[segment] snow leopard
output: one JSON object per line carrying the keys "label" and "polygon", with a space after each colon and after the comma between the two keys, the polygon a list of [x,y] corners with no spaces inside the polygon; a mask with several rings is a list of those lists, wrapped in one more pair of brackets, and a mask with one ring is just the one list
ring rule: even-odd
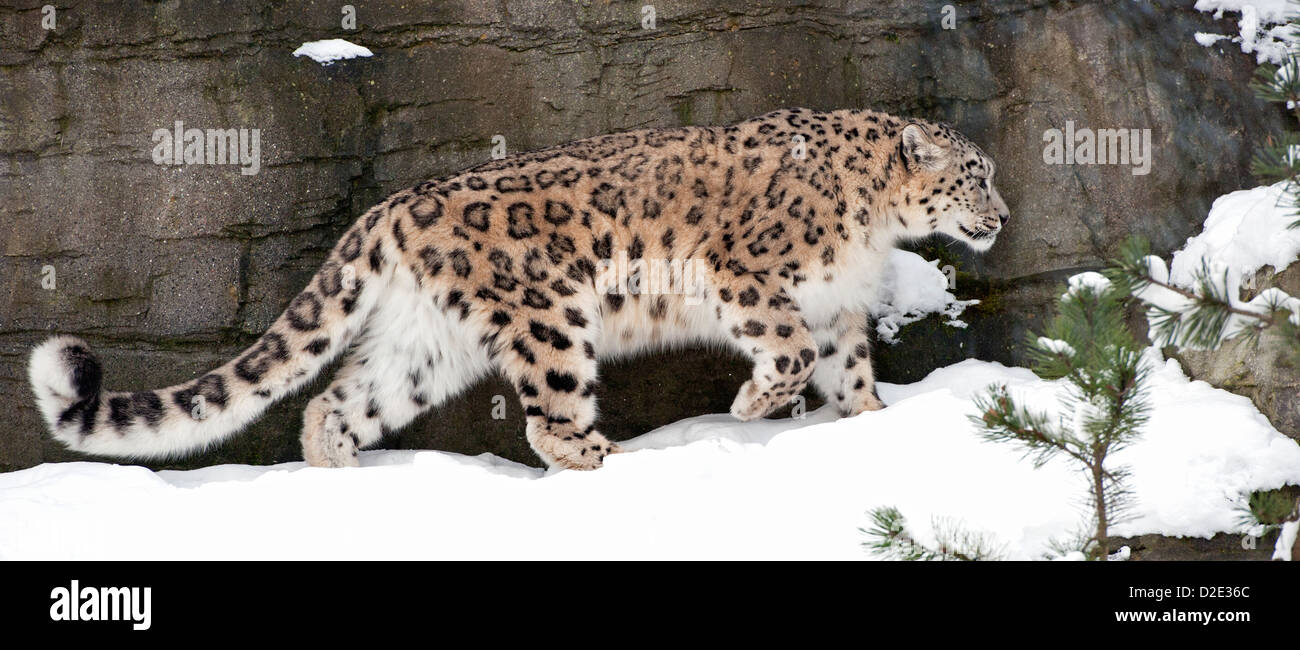
{"label": "snow leopard", "polygon": [[[342,356],[334,381],[305,407],[301,435],[303,457],[311,466],[358,466],[358,452],[492,372],[500,372],[517,391],[531,448],[549,466],[590,471],[622,449],[596,429],[598,361],[670,346],[700,344],[730,347],[752,362],[752,372],[735,397],[729,413],[743,422],[766,416],[812,385],[845,417],[883,408],[874,384],[868,312],[890,250],[905,241],[941,234],[986,252],[1010,216],[993,182],[995,163],[975,144],[946,124],[858,109],[821,111],[790,107],[730,125],[646,129],[599,136],[495,160],[396,192],[366,211],[347,229],[310,281],[252,346],[219,368],[171,388],[116,393],[102,389],[102,367],[84,340],[57,335],[33,349],[28,374],[41,413],[56,440],[86,454],[137,459],[179,457],[224,441]],[[694,293],[629,291],[597,281],[619,255],[629,260],[695,260]]]}

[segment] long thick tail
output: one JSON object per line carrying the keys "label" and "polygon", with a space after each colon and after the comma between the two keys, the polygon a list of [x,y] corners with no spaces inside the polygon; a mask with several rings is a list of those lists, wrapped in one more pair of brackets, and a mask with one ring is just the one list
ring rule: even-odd
{"label": "long thick tail", "polygon": [[86,343],[71,336],[55,336],[37,347],[30,356],[29,377],[39,409],[55,437],[72,449],[98,455],[132,458],[178,457],[206,448],[235,434],[276,401],[304,385],[347,346],[361,328],[385,278],[368,264],[364,253],[377,254],[374,249],[383,245],[381,238],[369,236],[376,220],[371,211],[348,231],[310,283],[259,340],[233,360],[195,380],[166,388],[128,393],[101,390],[102,367]]}

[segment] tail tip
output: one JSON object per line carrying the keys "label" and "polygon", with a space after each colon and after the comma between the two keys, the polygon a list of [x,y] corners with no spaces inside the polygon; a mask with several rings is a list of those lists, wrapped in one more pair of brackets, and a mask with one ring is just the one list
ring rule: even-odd
{"label": "tail tip", "polygon": [[29,380],[39,400],[43,402],[52,397],[64,402],[76,402],[90,397],[100,392],[102,377],[102,367],[88,345],[81,339],[70,336],[54,336],[35,348],[31,354],[29,366]]}

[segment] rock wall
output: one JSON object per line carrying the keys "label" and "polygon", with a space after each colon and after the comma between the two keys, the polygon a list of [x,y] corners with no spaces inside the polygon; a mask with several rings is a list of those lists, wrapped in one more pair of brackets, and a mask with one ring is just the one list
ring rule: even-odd
{"label": "rock wall", "polygon": [[[999,163],[998,184],[1014,216],[995,248],[980,260],[941,241],[921,246],[959,269],[957,294],[984,299],[962,331],[927,322],[903,331],[904,343],[877,351],[881,378],[905,382],[966,356],[1014,362],[1025,331],[1041,323],[1064,276],[1100,265],[1126,235],[1144,233],[1165,254],[1197,231],[1214,197],[1251,184],[1247,167],[1256,135],[1280,130],[1282,117],[1245,90],[1254,65],[1246,55],[1198,47],[1191,35],[1217,26],[1184,2],[1000,0],[956,4],[955,29],[942,29],[944,2],[912,0],[756,1],[474,0],[357,3],[357,30],[343,30],[339,2],[200,2],[58,3],[53,31],[41,28],[43,0],[20,0],[0,9],[0,399],[0,471],[74,458],[45,435],[26,384],[25,354],[51,332],[75,333],[89,340],[106,364],[106,385],[127,391],[192,379],[252,342],[305,283],[342,231],[361,211],[391,191],[489,159],[494,134],[513,152],[636,127],[730,122],[783,106],[866,107],[948,121],[981,144]],[[682,417],[725,410],[748,371],[735,359],[699,349],[615,365],[604,372],[602,430],[620,439]],[[491,379],[385,442],[390,446],[493,452],[532,464],[518,407],[505,383]],[[1079,127],[1152,129],[1151,174],[1133,175],[1129,166],[1054,166],[1043,163],[1043,132],[1071,121]],[[188,127],[259,129],[262,159],[257,175],[241,175],[237,165],[154,165],[152,133],[180,121]],[[244,436],[177,466],[298,460],[297,431],[309,392],[279,404]],[[326,66],[289,55],[301,42],[335,37],[366,45],[376,55]],[[655,4],[655,29],[642,29],[642,4]],[[507,419],[491,418],[495,395],[505,396]]]}

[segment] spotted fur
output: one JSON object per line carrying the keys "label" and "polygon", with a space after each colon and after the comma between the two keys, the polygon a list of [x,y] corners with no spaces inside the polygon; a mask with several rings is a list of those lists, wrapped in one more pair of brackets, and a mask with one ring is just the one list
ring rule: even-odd
{"label": "spotted fur", "polygon": [[[982,251],[990,247],[1009,213],[992,185],[993,161],[951,127],[859,110],[823,112],[789,108],[730,126],[651,129],[592,138],[495,161],[395,193],[363,214],[339,242],[315,277],[253,346],[223,366],[178,386],[131,393],[104,392],[99,364],[84,341],[56,336],[33,351],[29,375],[41,410],[54,435],[73,449],[106,456],[159,457],[191,453],[231,436],[277,400],[304,385],[344,350],[352,350],[328,389],[312,399],[303,416],[304,458],[314,466],[356,466],[358,451],[496,369],[517,388],[531,445],[547,463],[567,468],[593,469],[619,448],[596,430],[597,360],[680,343],[722,343],[751,358],[754,372],[736,396],[731,413],[742,420],[761,417],[789,402],[811,382],[846,416],[883,407],[874,390],[866,312],[889,249],[901,240],[943,233]],[[698,302],[681,295],[597,293],[595,278],[602,261],[615,258],[707,261]]]}

